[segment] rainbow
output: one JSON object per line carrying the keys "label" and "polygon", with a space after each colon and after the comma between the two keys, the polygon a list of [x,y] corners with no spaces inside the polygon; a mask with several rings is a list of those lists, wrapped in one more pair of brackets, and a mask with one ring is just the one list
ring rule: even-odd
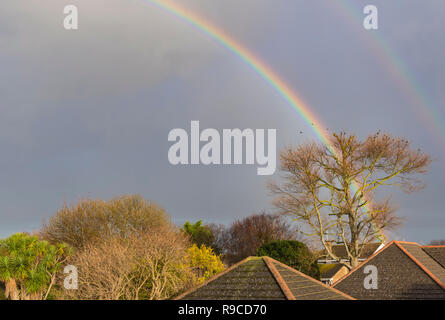
{"label": "rainbow", "polygon": [[305,102],[292,91],[287,84],[276,75],[267,65],[262,62],[251,52],[222,31],[218,29],[209,22],[184,8],[165,0],[147,0],[151,2],[173,14],[181,19],[186,21],[201,32],[203,32],[215,40],[242,60],[254,70],[258,74],[275,90],[294,108],[309,125],[318,138],[325,144],[330,146],[327,131],[320,128],[325,128],[321,121]]}
{"label": "rainbow", "polygon": [[[238,57],[248,65],[270,85],[273,89],[279,93],[298,114],[302,117],[322,143],[327,146],[334,155],[337,155],[337,152],[329,140],[329,135],[322,122],[310,108],[308,104],[304,102],[302,98],[296,95],[285,82],[281,79],[265,64],[257,58],[254,54],[223,32],[209,22],[186,9],[166,0],[146,0],[149,2],[169,12],[175,16],[187,22],[198,30],[206,34],[215,40]],[[381,240],[386,240],[386,237],[382,230],[378,230],[380,235]],[[354,184],[353,189],[358,190],[358,186]],[[368,205],[366,205],[367,210],[371,211]],[[375,225],[374,229],[378,229]]]}
{"label": "rainbow", "polygon": [[337,1],[328,1],[327,4],[329,5],[341,15],[345,18],[344,21],[349,21],[352,29],[356,31],[358,35],[366,45],[370,47],[373,53],[384,67],[384,69],[392,78],[401,91],[412,101],[418,106],[414,111],[423,122],[426,123],[426,127],[435,139],[437,144],[441,146],[441,151],[445,152],[445,121],[443,117],[417,81],[401,58],[396,52],[382,36],[380,32],[365,31],[362,26],[363,16],[358,8],[354,7],[353,4],[345,0],[339,0]]}

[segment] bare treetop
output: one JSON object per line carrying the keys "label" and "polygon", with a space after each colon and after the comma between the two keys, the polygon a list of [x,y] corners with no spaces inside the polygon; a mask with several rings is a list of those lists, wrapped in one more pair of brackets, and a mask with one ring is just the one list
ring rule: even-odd
{"label": "bare treetop", "polygon": [[378,132],[361,141],[357,136],[341,132],[330,137],[331,146],[314,143],[308,143],[295,148],[289,147],[280,153],[281,169],[284,174],[284,184],[271,184],[270,188],[277,196],[275,203],[281,213],[295,216],[306,228],[306,235],[317,237],[334,260],[340,261],[329,248],[328,242],[337,242],[345,245],[350,261],[344,264],[350,268],[357,265],[361,251],[366,243],[382,241],[382,231],[392,229],[400,225],[401,220],[395,214],[395,210],[387,196],[380,200],[376,199],[376,191],[381,187],[398,187],[407,193],[425,187],[415,175],[425,173],[431,161],[429,156],[418,149],[414,151],[407,140]]}

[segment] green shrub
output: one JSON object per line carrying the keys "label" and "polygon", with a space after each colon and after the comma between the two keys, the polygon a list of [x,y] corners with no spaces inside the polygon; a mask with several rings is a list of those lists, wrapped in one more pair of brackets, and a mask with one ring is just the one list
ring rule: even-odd
{"label": "green shrub", "polygon": [[52,245],[45,241],[41,241],[37,236],[33,236],[23,233],[18,233],[0,241],[0,281],[2,281],[7,289],[9,298],[13,300],[26,300],[35,299],[40,300],[48,297],[55,280],[56,274],[61,268],[63,263],[71,253],[71,249],[65,244]]}
{"label": "green shrub", "polygon": [[281,262],[299,271],[319,280],[320,278],[320,272],[316,261],[316,257],[303,242],[292,240],[280,240],[276,241],[273,241],[263,245],[258,249],[257,254],[259,256],[268,256]]}

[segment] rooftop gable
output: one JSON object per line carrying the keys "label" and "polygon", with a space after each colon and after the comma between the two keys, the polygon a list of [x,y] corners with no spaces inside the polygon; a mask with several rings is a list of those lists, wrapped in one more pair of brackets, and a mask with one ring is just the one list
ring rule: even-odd
{"label": "rooftop gable", "polygon": [[201,285],[177,297],[176,299],[193,300],[236,300],[240,299],[245,300],[249,299],[258,300],[264,299],[283,300],[292,300],[349,299],[353,298],[316,280],[278,261],[268,257],[249,257],[233,266],[222,273],[210,279]]}
{"label": "rooftop gable", "polygon": [[264,259],[277,280],[281,278],[283,280],[279,282],[283,290],[291,292],[290,300],[351,300],[353,298],[338,290],[326,285],[319,281],[274,259],[265,256]]}
{"label": "rooftop gable", "polygon": [[[445,299],[445,287],[441,280],[442,274],[441,267],[423,251],[419,244],[399,241],[392,241],[342,278],[334,283],[334,287],[358,299]],[[366,266],[376,266],[378,289],[366,289],[364,284],[365,278],[368,274],[364,272]]]}
{"label": "rooftop gable", "polygon": [[436,282],[445,290],[445,270],[440,264],[424,251],[420,245],[416,243],[408,242],[396,242],[396,243],[412,260],[416,262],[416,264]]}

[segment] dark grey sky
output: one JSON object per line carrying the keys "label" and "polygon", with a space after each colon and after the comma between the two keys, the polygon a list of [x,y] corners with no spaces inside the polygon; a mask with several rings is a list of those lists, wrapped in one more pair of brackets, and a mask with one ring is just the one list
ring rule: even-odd
{"label": "dark grey sky", "polygon": [[[278,147],[316,139],[310,128],[298,114],[248,66],[221,45],[182,21],[142,0],[2,0],[0,4],[0,148],[0,236],[36,229],[66,202],[74,202],[84,197],[108,198],[125,193],[137,193],[164,206],[176,222],[201,219],[207,222],[228,222],[272,206],[265,182],[272,177],[256,176],[256,166],[194,167],[172,167],[168,161],[168,132],[174,128],[189,128],[191,120],[199,120],[202,128],[277,128]],[[406,196],[395,190],[388,190],[407,224],[392,236],[398,239],[424,242],[445,237],[445,213],[442,206],[443,186],[445,179],[445,89],[444,36],[445,2],[432,0],[357,1],[293,0],[181,0],[182,5],[203,16],[247,47],[265,62],[296,91],[331,130],[347,130],[363,137],[379,129],[406,138],[436,159],[424,179],[428,188]],[[386,42],[396,58],[404,64],[435,112],[441,134],[435,133],[433,124],[422,119],[428,110],[413,98],[413,92],[406,91],[392,72],[381,41]],[[365,31],[361,25],[362,11],[365,4],[375,4],[379,10],[379,31]],[[79,9],[79,31],[63,30],[63,6],[74,3]]]}

